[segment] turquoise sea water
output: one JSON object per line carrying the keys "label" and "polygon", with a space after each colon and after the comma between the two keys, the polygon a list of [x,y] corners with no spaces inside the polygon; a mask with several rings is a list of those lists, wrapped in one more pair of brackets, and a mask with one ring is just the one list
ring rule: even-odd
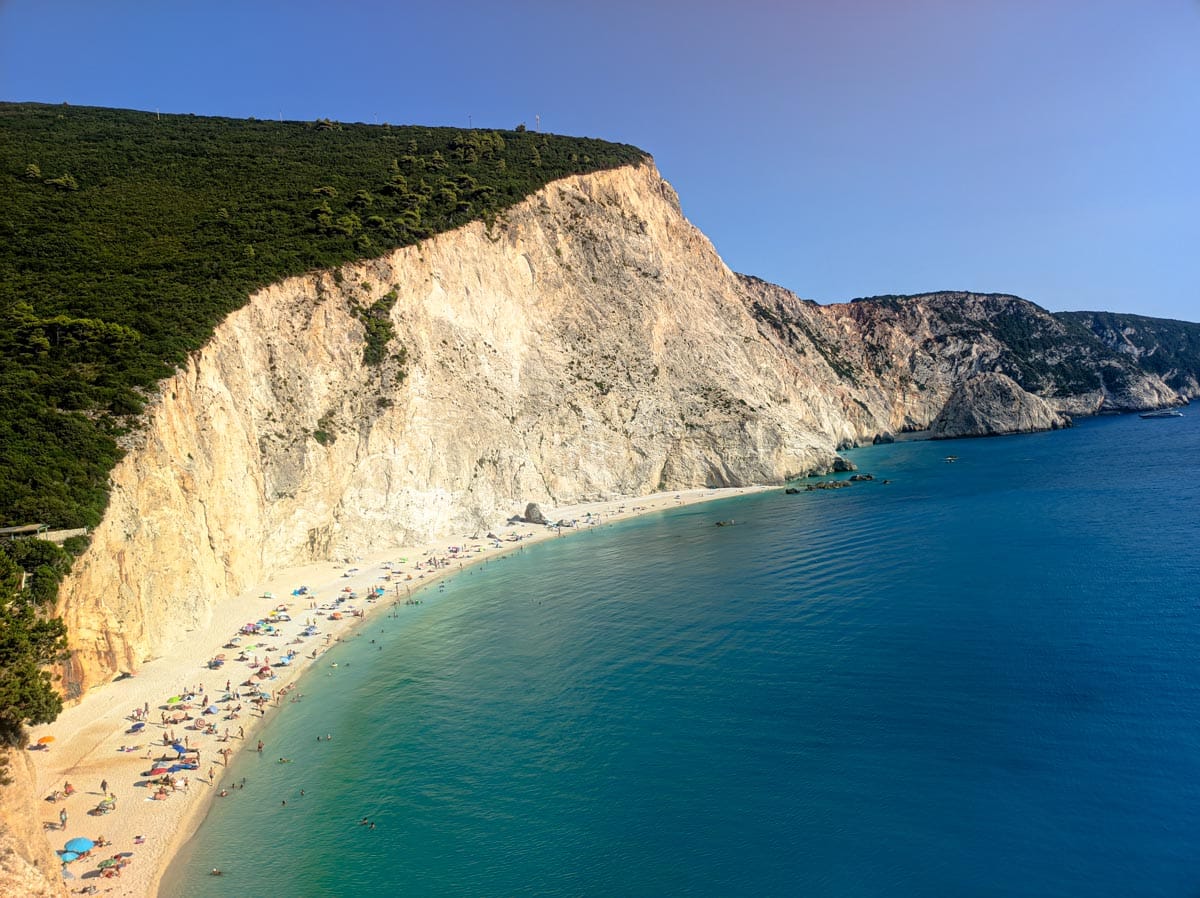
{"label": "turquoise sea water", "polygon": [[457,575],[418,606],[380,614],[302,681],[303,702],[286,706],[264,727],[265,752],[236,758],[226,779],[247,782],[215,808],[163,883],[169,897],[418,895],[1193,896],[1200,894],[1200,413],[1180,419],[1145,422],[1133,416],[1086,421],[1071,431],[1009,438],[872,447],[850,453],[862,470],[894,481],[795,496],[776,491],[661,513],[543,544]]}

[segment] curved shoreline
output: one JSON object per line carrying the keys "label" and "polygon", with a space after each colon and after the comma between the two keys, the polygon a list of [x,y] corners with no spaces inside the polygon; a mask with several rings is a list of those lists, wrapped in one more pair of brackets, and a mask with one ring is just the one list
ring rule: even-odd
{"label": "curved shoreline", "polygon": [[[479,561],[500,557],[527,544],[574,532],[520,522],[496,531],[507,540],[498,547],[489,540],[447,535],[420,546],[399,546],[354,561],[358,568],[327,562],[279,571],[263,584],[220,602],[212,611],[209,622],[172,655],[148,661],[135,677],[94,688],[77,704],[65,709],[54,724],[32,729],[32,742],[48,734],[57,738],[48,751],[32,752],[38,798],[72,780],[76,794],[46,808],[47,837],[53,849],[72,837],[105,835],[112,851],[134,851],[133,861],[120,878],[103,880],[117,895],[139,898],[156,896],[166,867],[206,817],[216,791],[217,776],[208,782],[207,770],[223,771],[215,737],[187,731],[201,747],[199,770],[187,772],[190,780],[186,792],[174,792],[166,801],[151,801],[135,782],[145,780],[141,773],[172,728],[155,721],[167,698],[208,677],[241,680],[243,667],[233,674],[235,661],[216,671],[206,665],[249,618],[257,620],[279,604],[293,605],[294,619],[280,631],[281,644],[263,649],[264,653],[280,651],[302,629],[305,616],[319,619],[319,634],[299,646],[294,665],[272,668],[276,677],[269,682],[276,699],[263,705],[261,716],[249,711],[234,724],[244,729],[243,739],[233,735],[225,748],[241,751],[252,744],[264,718],[281,704],[280,690],[291,687],[326,649],[355,630],[378,610],[398,600],[401,583],[409,595]],[[758,486],[741,488],[699,489],[587,503],[547,510],[547,519],[581,521],[580,530],[648,513],[773,488]],[[307,607],[309,603],[325,604],[347,587],[355,591],[362,615],[329,620],[329,612]],[[384,586],[396,593],[365,604],[365,593],[377,585],[387,571],[382,564],[408,558],[391,569],[407,578]],[[111,779],[110,790],[119,796],[114,813],[93,819],[85,813],[103,797],[95,785]],[[416,570],[418,560],[448,555],[447,543],[456,541],[463,547],[448,565],[430,570]],[[150,705],[150,716],[140,736],[129,735],[130,709]],[[70,813],[66,828],[50,827],[64,807]],[[142,738],[138,751],[115,753],[134,738]],[[292,590],[302,584],[310,586],[307,596],[292,596]],[[81,877],[88,867],[75,864],[72,872]],[[81,884],[100,884],[90,874]],[[273,594],[274,600],[264,605],[265,594]],[[221,730],[227,720],[214,718]]]}

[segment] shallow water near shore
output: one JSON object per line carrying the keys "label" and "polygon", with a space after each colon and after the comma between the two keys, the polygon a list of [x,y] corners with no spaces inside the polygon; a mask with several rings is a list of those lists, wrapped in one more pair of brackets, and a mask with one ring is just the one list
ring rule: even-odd
{"label": "shallow water near shore", "polygon": [[1145,422],[1133,416],[1085,421],[1071,431],[996,439],[868,447],[850,454],[862,470],[894,481],[791,496],[776,491],[663,512],[544,543],[466,570],[420,594],[424,604],[382,610],[299,682],[303,699],[275,711],[261,733],[265,751],[237,756],[221,782],[247,784],[216,803],[165,879],[160,894],[196,898],[236,895],[808,895],[1187,896],[1200,886],[1200,412],[1178,419]]}

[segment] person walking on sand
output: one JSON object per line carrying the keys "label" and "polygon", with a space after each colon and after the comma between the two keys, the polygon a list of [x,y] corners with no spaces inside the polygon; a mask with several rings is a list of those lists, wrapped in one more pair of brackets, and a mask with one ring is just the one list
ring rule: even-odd
{"label": "person walking on sand", "polygon": [[107,794],[108,790],[108,784],[106,779],[102,779],[100,786],[100,790],[102,794]]}
{"label": "person walking on sand", "polygon": [[67,810],[64,808],[60,810],[59,816],[60,824],[60,829],[65,830],[67,825],[68,817]]}
{"label": "person walking on sand", "polygon": [[210,766],[208,773],[210,784],[213,784],[215,781],[215,768]]}

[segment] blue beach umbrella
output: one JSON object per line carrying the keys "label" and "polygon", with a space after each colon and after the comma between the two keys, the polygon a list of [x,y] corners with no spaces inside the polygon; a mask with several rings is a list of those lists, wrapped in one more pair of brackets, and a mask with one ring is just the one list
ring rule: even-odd
{"label": "blue beach umbrella", "polygon": [[174,743],[171,747],[180,755],[187,753],[188,749],[183,746],[183,745],[178,743]]}
{"label": "blue beach umbrella", "polygon": [[91,850],[94,846],[94,842],[88,838],[82,837],[77,837],[65,842],[64,849],[69,852],[73,852],[82,853]]}
{"label": "blue beach umbrella", "polygon": [[79,858],[79,854],[73,851],[65,851],[60,854],[60,861],[64,863],[69,863]]}

